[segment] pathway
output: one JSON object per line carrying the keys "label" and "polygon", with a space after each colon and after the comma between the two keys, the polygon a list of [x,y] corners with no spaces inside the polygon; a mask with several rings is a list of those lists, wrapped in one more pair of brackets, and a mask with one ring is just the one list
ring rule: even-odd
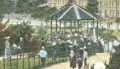
{"label": "pathway", "polygon": [[[90,66],[96,62],[99,61],[105,62],[109,64],[110,54],[108,53],[99,53],[94,56],[92,56],[88,58],[88,62]],[[65,62],[63,63],[57,64],[44,68],[45,69],[70,69],[69,64],[69,62]],[[76,69],[78,69],[77,67]]]}
{"label": "pathway", "polygon": [[[65,63],[56,64],[49,67],[44,68],[46,69],[70,69],[69,64],[69,62],[63,62]],[[76,67],[76,69],[77,69],[77,68]]]}

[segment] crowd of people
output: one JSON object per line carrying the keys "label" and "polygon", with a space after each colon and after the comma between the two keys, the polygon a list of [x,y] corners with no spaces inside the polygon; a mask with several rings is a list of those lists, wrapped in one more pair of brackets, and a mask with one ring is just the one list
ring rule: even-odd
{"label": "crowd of people", "polygon": [[[77,51],[73,48],[71,48],[70,51],[69,55],[70,65],[71,68],[75,69],[77,64],[78,64],[78,69],[81,69],[82,65],[87,65],[87,63],[88,53],[86,48],[81,48]],[[45,66],[45,63],[48,55],[47,51],[43,45],[41,48],[41,49],[38,54],[39,55],[41,60],[42,66]]]}
{"label": "crowd of people", "polygon": [[[78,41],[77,39],[76,42],[72,41],[72,38],[74,41],[73,36],[67,38],[69,41],[66,40],[67,43],[68,41],[68,45],[67,45],[69,49],[68,48],[69,54],[70,68],[74,69],[78,68],[79,69],[86,67],[87,67],[88,63],[87,65],[88,53],[88,51],[90,55],[91,52],[88,50],[94,48],[95,51],[93,52],[98,52],[96,51],[101,52],[101,50],[103,50],[102,46],[100,41],[99,41],[96,43],[94,43],[92,39],[89,39],[90,37],[89,38],[85,37],[80,37],[76,35],[74,36],[76,40],[77,37]],[[47,54],[48,56],[47,52],[44,47],[42,47],[39,53],[41,60],[43,66],[45,66],[45,62],[47,58]],[[85,47],[90,45],[91,44],[91,46],[90,46],[91,48],[89,48]],[[54,52],[52,52],[56,54],[58,52],[56,51]],[[72,44],[71,46],[73,47],[70,47],[69,45]],[[94,68],[96,66],[95,64]],[[58,39],[57,37],[56,39]],[[79,37],[80,39],[78,39]],[[95,44],[95,48],[94,46]],[[76,48],[77,46],[77,50]],[[99,51],[98,49],[99,47]]]}
{"label": "crowd of people", "polygon": [[88,65],[87,64],[88,53],[86,48],[79,48],[79,50],[77,52],[75,49],[71,48],[69,56],[70,62],[70,67],[73,69],[75,69],[77,64],[78,68],[78,69],[82,69],[80,68],[84,65]]}
{"label": "crowd of people", "polygon": [[[67,45],[69,48],[69,44],[70,44],[74,45],[70,48],[69,53],[70,66],[72,69],[76,69],[74,68],[78,67],[78,69],[82,69],[80,68],[85,67],[87,66],[88,52],[89,52],[88,48],[85,47],[91,44],[93,46],[93,44],[95,44],[95,46],[96,47],[100,49],[99,50],[103,50],[102,46],[100,41],[97,42],[99,43],[95,43],[97,44],[93,43],[92,44],[92,40],[86,37],[79,37],[81,39],[79,39],[75,41],[73,38],[73,36],[69,35],[70,36],[72,37],[70,37],[66,38],[66,42],[70,43]],[[44,46],[42,46],[38,54],[39,55],[41,60],[42,66],[45,66],[46,60],[48,56],[48,53]],[[53,57],[54,55],[54,61],[56,57],[56,54],[59,52],[57,50],[53,50],[53,55],[54,53]],[[94,69],[96,69],[95,66],[101,63],[96,63],[94,67]],[[78,35],[75,35],[74,38],[77,39],[77,37],[78,39]],[[10,46],[8,44],[9,44],[6,40],[6,44],[8,45],[5,46]],[[21,37],[20,41],[22,42],[23,40]],[[75,48],[73,47],[77,47],[77,49]],[[74,41],[71,40],[73,39]],[[22,44],[21,42],[20,44]],[[95,48],[93,47],[91,47],[93,48]],[[98,51],[98,49],[96,50]],[[8,49],[7,51],[9,51]]]}

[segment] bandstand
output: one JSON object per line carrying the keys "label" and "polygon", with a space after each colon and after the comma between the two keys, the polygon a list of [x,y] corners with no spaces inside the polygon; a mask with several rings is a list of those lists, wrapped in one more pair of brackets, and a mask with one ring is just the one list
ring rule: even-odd
{"label": "bandstand", "polygon": [[[92,43],[90,42],[89,44],[90,39],[91,40],[93,41],[91,42],[96,44],[98,41],[97,42],[98,38],[98,32],[96,31],[98,28],[98,21],[99,17],[96,15],[94,15],[90,13],[83,8],[77,5],[74,0],[69,0],[68,4],[64,6],[59,10],[55,12],[50,16],[48,20],[49,20],[48,24],[48,28],[50,32],[52,42],[54,40],[56,40],[57,41],[61,39],[61,37],[63,41],[73,45],[76,46],[83,47],[87,47],[85,46],[89,47],[88,45]],[[95,48],[94,51],[95,52],[100,50],[95,50],[97,49],[96,46],[92,45],[95,46],[90,48],[90,49]],[[83,38],[83,42],[81,42],[82,40]],[[98,48],[99,49],[102,47]]]}

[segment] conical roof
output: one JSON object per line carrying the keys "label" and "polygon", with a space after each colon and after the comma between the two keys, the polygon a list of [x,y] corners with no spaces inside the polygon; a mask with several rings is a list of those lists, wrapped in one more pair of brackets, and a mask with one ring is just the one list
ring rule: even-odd
{"label": "conical roof", "polygon": [[51,19],[56,20],[79,20],[84,19],[82,20],[93,19],[97,19],[96,16],[95,16],[88,12],[84,9],[79,6],[75,5],[77,4],[68,5],[70,4],[67,5],[63,7],[61,7],[63,8],[59,10],[50,16]]}

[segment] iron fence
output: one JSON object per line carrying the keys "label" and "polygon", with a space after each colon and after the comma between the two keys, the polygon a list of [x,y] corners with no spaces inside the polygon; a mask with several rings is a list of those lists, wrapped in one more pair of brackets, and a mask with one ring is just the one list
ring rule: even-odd
{"label": "iron fence", "polygon": [[[31,51],[30,52],[30,48],[26,48],[28,49],[22,49],[22,51],[18,50],[14,52],[16,54],[11,53],[13,54],[8,57],[5,57],[4,52],[2,51],[0,51],[2,53],[0,59],[0,68],[3,69],[39,69],[43,67],[41,63],[40,56],[38,55],[39,54]],[[67,53],[63,52],[58,53],[56,55],[52,54],[54,53],[54,49],[53,48],[55,47],[50,47],[52,48],[47,48],[48,56],[46,62],[46,66],[47,66],[58,63],[63,62],[67,60]],[[63,50],[59,48],[60,52],[61,50],[64,51]],[[26,52],[24,51],[29,50]],[[12,49],[11,51],[13,51]]]}

